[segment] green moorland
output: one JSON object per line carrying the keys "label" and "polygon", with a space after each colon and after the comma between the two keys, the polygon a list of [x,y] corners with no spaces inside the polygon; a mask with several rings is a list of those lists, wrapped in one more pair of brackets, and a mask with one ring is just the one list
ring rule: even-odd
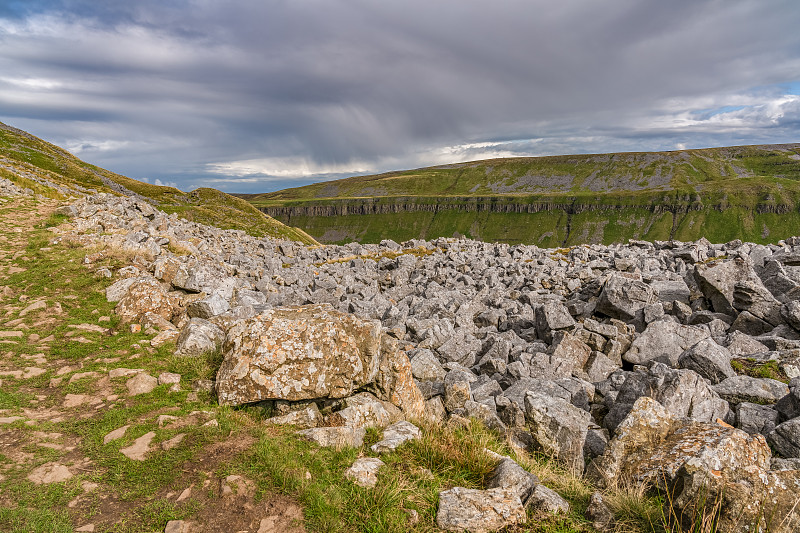
{"label": "green moorland", "polygon": [[[163,211],[177,214],[182,218],[226,229],[241,229],[255,236],[268,236],[287,239],[313,244],[314,240],[303,231],[287,226],[264,214],[245,201],[214,189],[202,188],[186,193],[175,188],[149,184],[120,175],[82,161],[65,150],[18,129],[0,123],[0,177],[8,179],[20,187],[32,189],[35,193],[54,198],[65,197],[65,192],[58,192],[57,187],[86,192],[89,189],[99,192],[110,192],[127,190],[145,197]],[[58,187],[48,186],[40,181],[45,180]]]}
{"label": "green moorland", "polygon": [[800,143],[716,148],[654,153],[632,153],[496,159],[350,178],[259,195],[239,195],[283,222],[302,228],[322,242],[398,240],[462,235],[482,240],[557,246],[594,242],[603,243],[621,242],[631,238],[655,240],[695,240],[703,236],[716,243],[738,238],[755,242],[772,242],[800,233]]}

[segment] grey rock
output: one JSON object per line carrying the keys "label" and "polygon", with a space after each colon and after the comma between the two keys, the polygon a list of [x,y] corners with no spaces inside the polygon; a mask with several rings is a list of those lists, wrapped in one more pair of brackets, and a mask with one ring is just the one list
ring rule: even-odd
{"label": "grey rock", "polygon": [[358,448],[362,446],[366,431],[364,428],[342,427],[319,427],[298,431],[298,434],[304,438],[313,442],[322,447],[331,447],[339,449],[346,447],[351,447]]}
{"label": "grey rock", "polygon": [[526,502],[530,494],[539,481],[537,477],[523,468],[515,461],[510,458],[506,457],[499,462],[490,475],[485,488],[511,488],[517,495],[523,503]]}
{"label": "grey rock", "polygon": [[703,339],[710,336],[709,331],[705,328],[693,326],[688,326],[665,320],[661,320],[649,324],[643,333],[634,340],[629,350],[623,355],[623,359],[629,363],[642,365],[654,360],[676,366],[679,358],[683,352]]}
{"label": "grey rock", "polygon": [[741,375],[728,378],[713,386],[713,390],[721,397],[729,402],[734,404],[742,402],[761,403],[774,403],[789,393],[789,388],[783,383],[774,379],[764,378],[756,378],[748,376]]}
{"label": "grey rock", "polygon": [[584,515],[592,524],[595,530],[604,531],[610,529],[614,522],[614,513],[606,506],[601,493],[596,491],[591,495],[589,504]]}
{"label": "grey rock", "polygon": [[553,398],[547,395],[530,391],[525,395],[524,406],[526,419],[529,430],[541,451],[556,458],[577,474],[582,474],[584,466],[583,448],[591,417],[588,412],[575,407],[561,398]]}
{"label": "grey rock", "polygon": [[608,444],[609,439],[608,430],[597,428],[590,428],[587,433],[586,440],[584,446],[584,455],[589,459],[601,456],[604,452]]}
{"label": "grey rock", "polygon": [[433,353],[429,350],[425,349],[416,349],[408,352],[411,364],[413,377],[421,381],[443,381],[447,373]]}
{"label": "grey rock", "polygon": [[231,309],[227,300],[216,293],[214,293],[209,296],[192,302],[187,307],[187,313],[190,317],[195,318],[207,319],[223,313]]}
{"label": "grey rock", "polygon": [[745,402],[741,402],[736,407],[736,419],[735,426],[749,434],[759,434],[766,435],[774,430],[778,421],[778,413],[773,407]]}
{"label": "grey rock", "polygon": [[494,488],[486,490],[466,489],[459,486],[439,493],[439,505],[436,518],[437,526],[443,530],[476,533],[486,533],[525,521],[526,513],[519,498],[512,488]]}
{"label": "grey rock", "polygon": [[768,348],[753,337],[739,331],[734,331],[727,336],[725,344],[732,356],[741,357],[753,354],[767,352]]}
{"label": "grey rock", "polygon": [[781,309],[781,315],[787,323],[797,330],[800,330],[800,301],[792,300],[784,304]]}
{"label": "grey rock", "polygon": [[594,383],[603,381],[621,367],[604,354],[602,352],[594,351],[591,355],[589,360],[585,368],[590,381]]}
{"label": "grey rock", "polygon": [[612,275],[606,282],[598,301],[596,311],[611,317],[626,321],[636,319],[637,312],[641,311],[648,304],[655,303],[656,297],[653,289],[645,283],[618,275]]}
{"label": "grey rock", "polygon": [[411,440],[416,440],[421,438],[422,434],[421,430],[416,426],[406,421],[399,421],[386,428],[383,434],[383,439],[377,443],[371,446],[371,450],[376,453],[387,453],[395,450],[401,445]]}
{"label": "grey rock", "polygon": [[192,318],[186,326],[184,327],[176,341],[176,355],[197,357],[220,349],[225,339],[225,333],[218,327],[207,320],[199,318]]}
{"label": "grey rock", "polygon": [[555,514],[560,513],[569,514],[570,504],[557,493],[551,489],[539,483],[534,489],[529,498],[526,505],[534,511],[546,512]]}
{"label": "grey rock", "polygon": [[323,421],[323,417],[315,403],[310,403],[304,409],[295,410],[285,414],[269,418],[263,422],[266,424],[279,425],[292,425],[299,429],[308,429],[317,427],[322,425]]}
{"label": "grey rock", "polygon": [[463,407],[466,402],[472,399],[471,388],[470,384],[478,378],[470,372],[465,370],[452,370],[446,375],[444,383],[444,405],[448,412],[450,412]]}
{"label": "grey rock", "polygon": [[776,300],[772,294],[758,281],[747,279],[749,280],[739,281],[734,285],[733,298],[733,307],[739,311],[747,311],[756,317],[774,326],[778,326],[784,322],[781,313],[782,304]]}
{"label": "grey rock", "polygon": [[692,370],[670,368],[663,364],[657,363],[646,373],[633,372],[627,376],[613,405],[604,419],[604,426],[614,433],[619,424],[629,413],[636,401],[644,396],[653,398],[672,415],[704,422],[714,422],[718,419],[726,420],[729,410],[728,403],[700,376]]}
{"label": "grey rock", "polygon": [[359,457],[344,473],[345,477],[352,480],[357,485],[367,488],[372,488],[378,483],[377,474],[379,469],[386,464],[378,458],[366,457]]}
{"label": "grey rock", "polygon": [[564,305],[558,302],[548,302],[536,309],[536,328],[538,336],[547,342],[551,342],[553,332],[557,330],[566,329],[574,326],[576,323]]}
{"label": "grey rock", "polygon": [[800,458],[800,418],[796,418],[780,424],[771,432],[766,436],[768,443],[782,456],[786,458]]}
{"label": "grey rock", "polygon": [[736,373],[733,369],[730,362],[731,358],[731,353],[725,348],[719,345],[712,339],[707,338],[702,340],[684,352],[678,360],[678,367],[693,370],[703,377],[716,384],[729,377],[734,377]]}
{"label": "grey rock", "polygon": [[763,320],[755,316],[748,311],[742,311],[737,317],[729,329],[733,332],[741,332],[751,336],[758,336],[763,335],[771,331],[774,326]]}
{"label": "grey rock", "polygon": [[713,306],[714,311],[736,317],[737,311],[733,306],[734,300],[734,288],[737,282],[746,281],[755,275],[744,260],[737,258],[732,261],[713,262],[708,264],[700,264],[695,266],[694,276],[700,289]]}
{"label": "grey rock", "polygon": [[770,471],[776,471],[800,470],[800,458],[780,458],[772,457],[770,464]]}
{"label": "grey rock", "polygon": [[689,304],[691,292],[685,281],[681,279],[679,280],[658,280],[650,282],[650,287],[653,288],[655,294],[660,302],[668,302],[679,301],[685,304]]}

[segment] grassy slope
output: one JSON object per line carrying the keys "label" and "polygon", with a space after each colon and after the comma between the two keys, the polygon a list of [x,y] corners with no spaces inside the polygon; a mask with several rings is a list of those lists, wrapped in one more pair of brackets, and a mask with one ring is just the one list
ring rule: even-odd
{"label": "grassy slope", "polygon": [[65,150],[0,122],[0,176],[47,196],[58,196],[57,192],[30,179],[31,175],[74,189],[79,188],[93,189],[99,192],[113,192],[104,182],[104,178],[152,200],[161,210],[178,213],[183,218],[227,229],[241,229],[255,236],[267,236],[295,240],[311,244],[314,240],[301,230],[289,227],[262,213],[245,201],[213,189],[198,189],[187,194],[177,189],[149,184],[120,175],[81,161]]}
{"label": "grassy slope", "polygon": [[636,197],[635,191],[675,191],[686,194],[701,192],[729,193],[738,196],[736,189],[748,177],[770,177],[757,183],[771,192],[788,185],[793,192],[800,190],[796,185],[800,177],[800,144],[787,144],[703,149],[675,152],[584,155],[497,159],[355,177],[259,195],[248,195],[248,200],[260,205],[281,205],[290,200],[318,200],[324,198],[354,198],[416,196],[512,196],[525,195],[564,196],[608,194],[621,198]]}
{"label": "grassy slope", "polygon": [[[692,240],[704,236],[717,242],[740,238],[757,242],[773,242],[800,231],[800,144],[749,146],[657,153],[635,153],[500,159],[358,177],[247,197],[256,207],[307,206],[399,202],[438,205],[449,203],[466,204],[473,201],[550,206],[539,213],[512,213],[448,210],[340,217],[303,216],[279,217],[283,221],[303,228],[323,242],[341,242],[354,239],[372,243],[386,237],[401,240],[416,237],[430,238],[460,234],[489,241],[520,242],[551,246],[589,242],[618,242],[631,238]],[[563,206],[574,206],[571,216]]]}

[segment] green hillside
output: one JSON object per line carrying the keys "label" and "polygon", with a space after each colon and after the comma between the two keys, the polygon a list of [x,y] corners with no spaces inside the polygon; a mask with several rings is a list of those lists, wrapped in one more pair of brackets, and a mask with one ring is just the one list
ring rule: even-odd
{"label": "green hillside", "polygon": [[201,188],[187,194],[175,188],[153,185],[129,178],[81,161],[65,150],[18,129],[0,123],[0,177],[8,179],[17,185],[48,197],[67,197],[77,192],[103,192],[141,195],[165,212],[178,213],[182,218],[227,229],[241,229],[255,236],[268,236],[299,241],[310,244],[316,242],[303,231],[285,225],[263,213],[244,200],[213,189]]}
{"label": "green hillside", "polygon": [[800,232],[800,143],[645,153],[600,154],[488,160],[343,179],[265,194],[244,196],[257,207],[282,221],[302,228],[322,242],[398,240],[462,235],[483,240],[556,246],[591,242],[612,243],[632,238],[693,240],[704,236],[717,243],[738,238],[756,242],[773,242]]}

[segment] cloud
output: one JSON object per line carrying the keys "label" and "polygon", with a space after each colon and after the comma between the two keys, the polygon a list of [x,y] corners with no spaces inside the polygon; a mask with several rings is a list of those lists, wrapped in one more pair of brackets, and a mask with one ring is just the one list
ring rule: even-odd
{"label": "cloud", "polygon": [[492,157],[633,150],[798,140],[796,91],[800,69],[800,32],[796,31],[796,2],[775,0],[767,10],[758,0],[678,0],[667,3],[580,0],[555,4],[543,0],[402,2],[342,1],[265,2],[256,0],[223,3],[200,0],[155,1],[29,0],[0,11],[0,119],[76,151],[84,159],[132,177],[150,176],[188,186],[214,183],[227,189],[269,187],[296,181]]}

